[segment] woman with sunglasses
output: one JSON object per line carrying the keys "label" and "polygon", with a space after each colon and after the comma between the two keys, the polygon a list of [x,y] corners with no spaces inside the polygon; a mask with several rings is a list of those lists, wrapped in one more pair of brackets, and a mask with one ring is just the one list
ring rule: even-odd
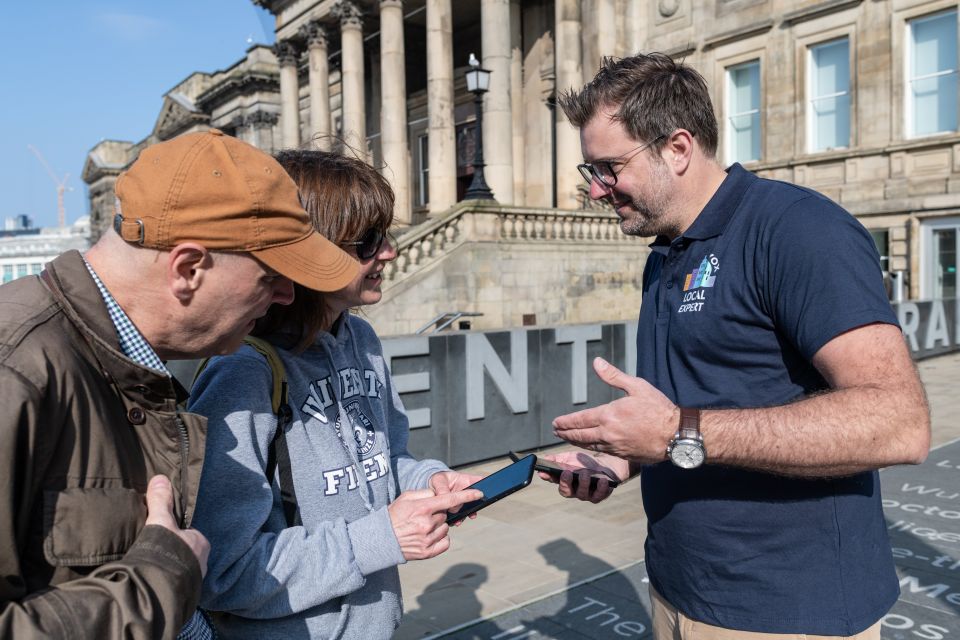
{"label": "woman with sunglasses", "polygon": [[253,331],[276,347],[287,373],[290,419],[284,432],[298,511],[290,523],[281,494],[281,470],[266,477],[278,420],[271,403],[272,372],[264,356],[247,346],[233,355],[211,359],[194,386],[190,410],[209,416],[207,448],[193,525],[212,542],[201,603],[224,638],[390,638],[399,623],[402,609],[398,565],[408,560],[431,558],[449,548],[445,512],[480,496],[476,490],[462,490],[480,477],[453,472],[438,460],[416,460],[407,453],[408,422],[386,366],[379,340],[369,323],[348,311],[380,301],[383,268],[398,254],[388,235],[395,198],[386,180],[370,166],[353,158],[315,150],[290,150],[276,156],[298,185],[303,203],[316,229],[357,258],[362,267],[357,278],[341,291],[321,294],[298,287],[291,306],[272,306]]}

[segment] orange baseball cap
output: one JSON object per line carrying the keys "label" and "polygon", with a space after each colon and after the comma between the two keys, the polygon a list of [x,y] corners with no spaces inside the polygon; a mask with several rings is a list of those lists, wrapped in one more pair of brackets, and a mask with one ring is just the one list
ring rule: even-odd
{"label": "orange baseball cap", "polygon": [[124,240],[154,249],[169,250],[181,243],[194,242],[214,251],[247,252],[282,275],[310,289],[321,291],[336,291],[350,283],[358,274],[359,264],[337,246],[315,231],[300,201],[296,184],[271,156],[242,141],[214,129],[204,132],[190,133],[147,147],[132,166],[118,178],[114,188],[119,204],[113,227]]}

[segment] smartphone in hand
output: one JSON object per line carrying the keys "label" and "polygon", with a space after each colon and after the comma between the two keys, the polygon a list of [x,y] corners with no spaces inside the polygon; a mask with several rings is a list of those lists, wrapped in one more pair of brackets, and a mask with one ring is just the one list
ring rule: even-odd
{"label": "smartphone in hand", "polygon": [[453,524],[530,484],[537,459],[535,455],[531,454],[523,457],[516,456],[513,463],[485,477],[467,488],[481,490],[484,498],[463,504],[456,513],[448,513],[446,520],[447,524]]}
{"label": "smartphone in hand", "polygon": [[[541,458],[537,458],[534,466],[534,470],[546,473],[553,479],[558,482],[563,471],[568,470],[573,472],[572,485],[572,491],[577,492],[579,484],[579,471],[584,468],[555,462]],[[592,493],[597,489],[600,479],[603,478],[607,480],[610,488],[616,487],[620,484],[618,480],[601,471],[593,470],[588,469],[590,481],[589,490]],[[511,451],[509,454],[512,460],[516,460],[521,459],[517,454]]]}

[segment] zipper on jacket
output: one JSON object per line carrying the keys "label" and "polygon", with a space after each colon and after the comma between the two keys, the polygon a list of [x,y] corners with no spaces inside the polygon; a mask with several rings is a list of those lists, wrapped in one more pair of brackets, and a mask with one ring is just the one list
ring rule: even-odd
{"label": "zipper on jacket", "polygon": [[178,430],[178,442],[180,451],[181,459],[180,494],[184,507],[179,526],[184,529],[188,520],[187,506],[186,479],[188,471],[189,436],[187,428],[180,415],[179,410],[176,410],[175,419]]}

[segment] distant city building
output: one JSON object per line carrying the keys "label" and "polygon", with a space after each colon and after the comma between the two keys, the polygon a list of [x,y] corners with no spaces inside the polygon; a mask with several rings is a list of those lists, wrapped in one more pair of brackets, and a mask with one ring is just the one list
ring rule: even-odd
{"label": "distant city building", "polygon": [[[637,51],[663,51],[696,67],[708,81],[720,125],[720,161],[741,163],[757,174],[810,186],[843,204],[872,232],[886,271],[901,276],[893,290],[912,298],[956,298],[960,227],[960,134],[958,130],[958,18],[956,1],[762,0],[252,0],[275,16],[277,45],[251,47],[244,58],[223,72],[195,73],[168,92],[151,135],[139,142],[102,141],[89,154],[83,177],[89,185],[94,235],[113,217],[112,183],[144,145],[188,131],[214,126],[269,151],[304,145],[350,149],[382,168],[397,193],[396,219],[405,232],[393,293],[422,316],[453,309],[484,312],[473,327],[519,326],[523,315],[536,315],[538,322],[582,322],[635,316],[645,242],[619,245],[627,260],[606,273],[603,257],[585,262],[587,273],[571,273],[562,253],[586,248],[600,252],[605,242],[592,226],[614,218],[588,199],[575,165],[581,161],[578,135],[553,106],[558,92],[590,81],[604,55],[624,56]],[[504,260],[528,250],[541,252],[548,265],[539,273],[525,263],[517,281],[560,295],[590,296],[593,288],[570,285],[597,270],[593,285],[612,295],[625,280],[627,303],[612,312],[605,298],[577,311],[545,300],[530,302],[525,313],[507,292],[496,304],[510,306],[509,319],[498,325],[485,324],[496,310],[470,290],[491,285],[481,264],[448,273],[456,259],[439,255],[459,246],[453,239],[471,244],[494,241],[500,250],[490,271],[505,278]],[[483,231],[474,224],[460,224],[450,238],[436,237],[437,220],[476,208],[458,203],[471,180],[475,135],[473,97],[465,88],[464,75],[471,52],[493,73],[484,100],[483,134],[485,174],[501,213],[488,213],[497,232],[490,236],[455,236]],[[448,271],[430,282],[445,293],[427,301],[421,287],[430,278],[411,274],[427,261],[422,271]],[[518,286],[500,281],[506,292]]]}
{"label": "distant city building", "polygon": [[84,251],[90,247],[90,219],[86,216],[79,219],[72,225],[66,227],[36,228],[21,226],[30,222],[28,216],[18,216],[16,220],[8,218],[5,222],[4,230],[0,232],[0,282],[5,283],[21,277],[40,273],[46,263],[52,260],[65,251],[73,249]]}
{"label": "distant city building", "polygon": [[4,231],[10,232],[27,231],[32,229],[33,225],[32,219],[28,215],[23,214],[6,218],[4,221]]}

